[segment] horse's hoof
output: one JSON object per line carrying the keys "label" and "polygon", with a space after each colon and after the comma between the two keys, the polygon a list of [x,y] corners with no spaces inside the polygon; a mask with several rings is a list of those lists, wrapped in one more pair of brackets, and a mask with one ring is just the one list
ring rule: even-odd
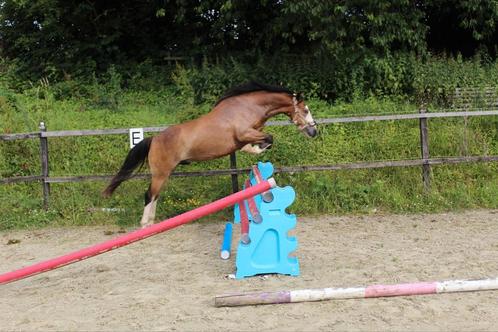
{"label": "horse's hoof", "polygon": [[272,145],[272,143],[271,143],[266,142],[262,143],[258,145],[260,149],[264,150],[271,149]]}

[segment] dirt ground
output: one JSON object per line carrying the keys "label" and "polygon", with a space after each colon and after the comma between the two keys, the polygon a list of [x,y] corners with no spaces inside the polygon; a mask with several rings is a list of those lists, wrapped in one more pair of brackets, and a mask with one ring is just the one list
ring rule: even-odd
{"label": "dirt ground", "polygon": [[[347,300],[231,308],[214,308],[214,295],[246,291],[358,286],[407,282],[498,277],[498,210],[481,210],[459,213],[416,215],[379,215],[338,217],[327,216],[299,218],[296,233],[299,243],[298,254],[302,276],[294,277],[273,275],[234,280],[225,277],[234,272],[234,260],[222,261],[218,256],[224,222],[196,222],[87,260],[0,287],[0,331],[59,331],[63,330],[86,331],[172,330],[189,331],[251,331],[274,330],[280,331],[367,330],[498,331],[498,291],[490,291],[376,299]],[[60,255],[118,236],[117,227],[105,227],[49,229],[0,233],[0,273],[5,272]]]}

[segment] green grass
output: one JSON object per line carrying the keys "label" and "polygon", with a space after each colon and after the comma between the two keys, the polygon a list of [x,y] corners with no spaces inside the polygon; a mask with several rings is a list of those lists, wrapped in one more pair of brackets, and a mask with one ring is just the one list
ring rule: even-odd
{"label": "green grass", "polygon": [[[431,191],[424,195],[420,167],[350,170],[288,174],[276,174],[279,185],[292,185],[297,193],[297,201],[288,209],[296,214],[402,213],[444,211],[472,208],[498,208],[498,165],[493,163],[432,166]],[[45,121],[49,130],[60,130],[157,126],[180,122],[208,111],[211,105],[193,106],[168,88],[157,91],[117,91],[112,103],[104,102],[101,95],[58,100],[49,88],[34,88],[21,94],[0,89],[0,132],[5,133],[37,131],[39,121]],[[238,153],[238,167],[247,167],[258,161],[270,160],[277,166],[309,165],[420,158],[418,120],[406,120],[326,125],[320,127],[320,134],[315,140],[307,139],[292,126],[266,128],[275,137],[274,148],[260,156]],[[137,225],[143,209],[143,194],[149,184],[144,179],[125,182],[110,199],[102,200],[100,193],[106,184],[100,181],[51,185],[50,208],[46,211],[42,209],[42,192],[40,183],[0,185],[0,230],[19,228],[67,225]],[[128,150],[128,138],[125,134],[104,136],[49,138],[50,164],[50,176],[62,176],[116,173]],[[498,125],[494,116],[468,119],[429,119],[430,156],[489,155],[498,154]],[[229,176],[196,178],[173,178],[160,198],[157,214],[158,218],[167,218],[229,194],[231,188]],[[348,103],[329,104],[320,100],[310,100],[308,104],[316,118],[363,114],[386,114],[415,112],[417,107],[401,99],[384,99],[369,98]],[[39,175],[39,143],[36,139],[11,142],[0,142],[0,177]],[[180,166],[179,170],[195,170],[225,168],[229,166],[228,157],[217,160]],[[232,211],[227,210],[217,214],[214,218],[229,219]],[[119,208],[118,212],[102,212],[98,208]]]}

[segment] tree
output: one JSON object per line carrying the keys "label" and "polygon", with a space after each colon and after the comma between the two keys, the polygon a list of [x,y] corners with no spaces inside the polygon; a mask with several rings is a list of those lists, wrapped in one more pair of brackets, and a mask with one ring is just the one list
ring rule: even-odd
{"label": "tree", "polygon": [[106,70],[110,64],[133,64],[148,60],[160,64],[165,55],[170,53],[182,55],[219,55],[247,54],[249,59],[255,54],[266,56],[285,53],[317,55],[341,66],[350,67],[367,59],[378,59],[399,54],[423,54],[427,51],[458,53],[471,56],[476,52],[488,51],[495,57],[498,37],[498,0],[427,0],[351,0],[333,1],[311,0],[211,0],[200,1],[180,0],[110,0],[106,1],[88,0],[0,0],[0,37],[3,56],[18,60],[23,71],[33,76],[56,75],[66,72],[84,74]]}
{"label": "tree", "polygon": [[498,1],[494,0],[474,0],[464,1],[435,0],[431,1],[423,1],[423,9],[425,13],[425,20],[428,27],[428,32],[427,39],[429,50],[436,52],[444,52],[450,54],[455,54],[460,53],[467,57],[472,56],[478,51],[484,51],[488,52],[495,57],[497,56],[498,26]]}

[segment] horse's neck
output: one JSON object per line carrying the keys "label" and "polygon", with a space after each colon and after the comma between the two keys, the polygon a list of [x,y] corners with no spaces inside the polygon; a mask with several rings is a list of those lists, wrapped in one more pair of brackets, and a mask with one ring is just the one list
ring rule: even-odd
{"label": "horse's neck", "polygon": [[267,98],[265,103],[267,106],[267,108],[265,116],[267,119],[273,117],[277,115],[282,114],[290,115],[293,109],[293,105],[292,100],[287,94],[279,93],[272,93],[274,94],[269,94]]}

